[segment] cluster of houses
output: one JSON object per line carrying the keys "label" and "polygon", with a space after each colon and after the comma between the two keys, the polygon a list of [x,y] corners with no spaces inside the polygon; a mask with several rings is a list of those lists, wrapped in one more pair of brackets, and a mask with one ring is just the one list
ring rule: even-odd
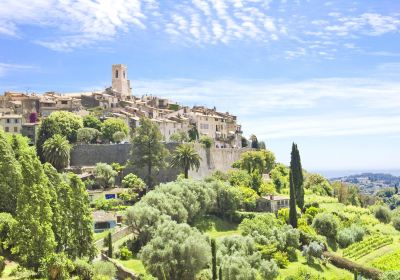
{"label": "cluster of houses", "polygon": [[101,118],[116,117],[124,119],[133,131],[137,128],[140,117],[147,117],[157,123],[166,142],[170,141],[170,136],[177,132],[188,132],[195,127],[199,136],[207,136],[213,139],[216,148],[241,148],[242,131],[236,117],[227,112],[219,112],[214,108],[210,109],[202,106],[188,107],[182,106],[165,98],[148,95],[137,97],[132,94],[132,90],[126,66],[121,64],[112,65],[112,86],[97,92],[85,92],[61,94],[54,92],[47,92],[42,94],[13,92],[5,92],[0,98],[0,125],[6,131],[12,133],[20,133],[31,138],[35,142],[35,132],[40,120],[48,116],[54,111],[69,111],[81,116],[88,115],[91,110],[101,111]]}

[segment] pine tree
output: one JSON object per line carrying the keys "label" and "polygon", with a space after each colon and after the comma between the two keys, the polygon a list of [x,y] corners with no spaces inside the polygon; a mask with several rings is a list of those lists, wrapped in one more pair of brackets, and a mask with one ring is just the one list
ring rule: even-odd
{"label": "pine tree", "polygon": [[293,182],[294,186],[296,201],[297,206],[302,210],[304,207],[304,190],[303,181],[304,181],[301,162],[300,156],[297,145],[293,142],[292,147],[291,157],[290,168]]}
{"label": "pine tree", "polygon": [[111,232],[109,232],[108,235],[108,247],[107,256],[110,258],[112,258],[113,254],[112,236]]}
{"label": "pine tree", "polygon": [[289,220],[290,226],[291,224],[293,228],[297,228],[297,219],[296,200],[295,192],[292,173],[291,170],[289,175],[290,181],[290,197]]}
{"label": "pine tree", "polygon": [[50,256],[54,251],[56,244],[52,228],[52,218],[53,214],[50,205],[51,198],[48,189],[48,180],[44,173],[43,168],[34,150],[27,150],[20,156],[20,162],[22,167],[23,183],[17,199],[16,219],[19,225],[12,229],[12,238],[15,245],[13,250],[17,252],[20,264],[25,267],[38,271],[41,262]]}
{"label": "pine tree", "polygon": [[216,250],[216,242],[214,238],[211,241],[212,260],[212,280],[217,280],[217,267]]}
{"label": "pine tree", "polygon": [[68,247],[69,251],[69,256],[72,258],[81,258],[86,257],[93,258],[95,255],[95,248],[93,244],[93,220],[89,205],[89,198],[85,187],[81,179],[75,174],[69,173],[67,177],[68,178],[67,182],[71,188],[71,225],[70,223],[71,234]]}
{"label": "pine tree", "polygon": [[140,169],[145,168],[147,173],[145,180],[147,187],[154,187],[154,182],[153,173],[165,166],[165,160],[168,155],[168,151],[162,142],[162,136],[159,127],[148,118],[140,118],[140,125],[132,142],[132,158],[131,163],[136,169]]}

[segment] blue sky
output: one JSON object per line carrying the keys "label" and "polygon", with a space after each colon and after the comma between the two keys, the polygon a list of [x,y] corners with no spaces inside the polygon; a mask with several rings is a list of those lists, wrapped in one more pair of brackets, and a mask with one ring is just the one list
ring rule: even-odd
{"label": "blue sky", "polygon": [[291,141],[298,142],[304,167],[313,170],[352,169],[361,170],[400,169],[400,110],[400,1],[386,0],[375,1],[269,0],[194,0],[182,1],[162,0],[74,0],[42,0],[24,1],[2,0],[0,11],[0,92],[11,90],[42,92],[46,91],[73,92],[100,89],[110,85],[111,63],[127,63],[134,94],[139,96],[147,93],[169,97],[183,104],[216,106],[219,110],[232,112],[238,116],[246,135],[253,133],[267,142],[267,146],[276,153],[278,160],[289,163]]}

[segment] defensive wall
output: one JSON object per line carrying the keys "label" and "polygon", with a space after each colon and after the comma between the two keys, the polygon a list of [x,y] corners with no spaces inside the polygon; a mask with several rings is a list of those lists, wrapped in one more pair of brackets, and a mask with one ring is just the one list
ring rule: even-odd
{"label": "defensive wall", "polygon": [[[110,164],[114,162],[122,164],[126,164],[131,156],[131,150],[132,144],[127,143],[125,144],[79,144],[74,146],[71,152],[71,166],[94,166],[97,162],[102,162]],[[191,170],[189,176],[195,179],[203,178],[210,175],[217,170],[225,172],[231,169],[231,165],[240,158],[242,152],[249,150],[245,148],[241,149],[235,148],[212,148],[206,149],[202,144],[195,144],[195,149],[201,158],[200,167],[198,170]],[[176,176],[183,172],[180,170],[168,168],[169,169],[162,169],[157,173],[157,182],[168,182],[176,179]],[[177,144],[173,143],[169,143],[165,145],[171,153],[176,148]],[[143,177],[145,173],[144,170],[135,172],[140,176]],[[128,166],[124,173],[128,173],[134,170]]]}

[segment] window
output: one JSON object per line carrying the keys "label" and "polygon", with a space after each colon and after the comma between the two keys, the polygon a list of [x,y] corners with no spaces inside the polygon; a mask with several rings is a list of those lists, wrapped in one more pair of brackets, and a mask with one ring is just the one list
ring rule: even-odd
{"label": "window", "polygon": [[6,122],[9,123],[10,123],[10,119],[6,119]]}
{"label": "window", "polygon": [[9,127],[5,127],[5,132],[9,132]]}
{"label": "window", "polygon": [[115,74],[115,78],[118,78],[118,70],[116,70]]}
{"label": "window", "polygon": [[126,74],[125,76],[125,71],[123,71],[123,77],[125,80]]}
{"label": "window", "polygon": [[18,128],[16,127],[14,127],[14,132],[18,133],[16,132],[18,132]]}
{"label": "window", "polygon": [[15,119],[15,123],[19,123],[19,120],[17,119]]}
{"label": "window", "polygon": [[61,104],[65,105],[68,104],[68,101],[61,101]]}

